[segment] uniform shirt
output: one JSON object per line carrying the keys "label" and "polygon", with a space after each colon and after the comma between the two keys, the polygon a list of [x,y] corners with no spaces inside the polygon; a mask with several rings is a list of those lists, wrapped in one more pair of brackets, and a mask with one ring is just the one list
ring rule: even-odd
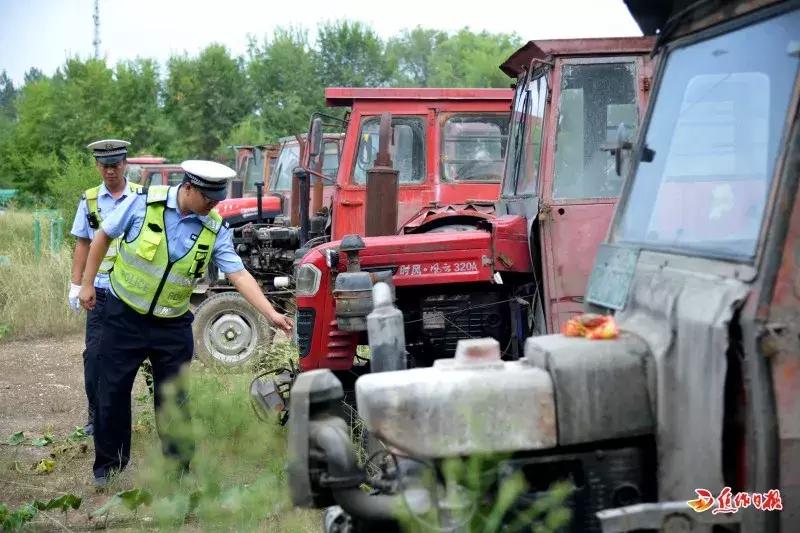
{"label": "uniform shirt", "polygon": [[[168,250],[170,260],[174,261],[185,255],[194,243],[208,217],[191,213],[182,217],[177,208],[177,195],[180,186],[169,187],[164,215]],[[124,235],[126,242],[131,242],[137,238],[144,222],[147,207],[146,194],[133,194],[128,198],[107,218],[103,221],[101,227],[111,239]],[[242,260],[234,250],[230,228],[223,224],[220,228],[211,255],[212,262],[224,273],[228,274],[245,270]]]}
{"label": "uniform shirt", "polygon": [[[97,204],[98,215],[100,219],[106,219],[130,195],[127,178],[126,179],[122,195],[115,200],[104,184],[105,183],[101,183],[98,193]],[[82,238],[92,240],[96,230],[90,227],[87,219],[88,211],[86,198],[82,198],[79,202],[77,210],[71,231],[72,235],[78,238]],[[100,288],[106,289],[110,288],[109,273],[98,273],[94,281],[94,286]]]}

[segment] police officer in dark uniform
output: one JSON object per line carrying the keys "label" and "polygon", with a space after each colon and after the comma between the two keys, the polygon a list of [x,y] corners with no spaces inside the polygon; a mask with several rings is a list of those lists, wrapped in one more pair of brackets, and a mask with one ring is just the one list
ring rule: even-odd
{"label": "police officer in dark uniform", "polygon": [[[177,376],[183,366],[189,363],[193,355],[192,314],[189,310],[189,300],[195,283],[203,278],[210,262],[226,275],[238,291],[277,328],[290,332],[293,322],[275,310],[234,250],[230,231],[213,207],[226,196],[226,183],[236,172],[220,163],[193,160],[183,162],[184,180],[178,187],[156,186],[126,199],[110,217],[104,220],[91,245],[79,297],[81,303],[87,310],[96,307],[96,292],[92,281],[112,239],[123,238],[110,277],[110,288],[99,351],[98,408],[95,431],[95,459],[93,471],[96,486],[105,487],[109,475],[126,467],[130,457],[131,421],[130,397],[136,370],[146,357],[151,360],[155,385],[155,403],[157,418],[164,398],[164,384]],[[165,455],[175,458],[183,468],[188,468],[193,449],[192,439],[179,440],[165,433],[158,424]],[[183,415],[188,420],[188,407],[180,390],[177,398]]]}
{"label": "police officer in dark uniform", "polygon": [[[96,161],[96,167],[102,178],[102,183],[85,191],[78,205],[71,232],[76,239],[72,268],[71,283],[68,299],[70,307],[79,312],[81,308],[78,298],[82,276],[88,253],[91,240],[103,219],[109,216],[128,196],[137,192],[140,187],[127,181],[125,174],[128,141],[115,139],[106,139],[91,143],[86,147],[91,150]],[[93,435],[93,421],[96,408],[96,360],[106,294],[109,287],[109,272],[114,261],[118,242],[112,242],[94,281],[96,296],[96,305],[87,315],[85,338],[85,349],[83,353],[85,389],[87,398],[87,421],[84,430],[87,435]]]}

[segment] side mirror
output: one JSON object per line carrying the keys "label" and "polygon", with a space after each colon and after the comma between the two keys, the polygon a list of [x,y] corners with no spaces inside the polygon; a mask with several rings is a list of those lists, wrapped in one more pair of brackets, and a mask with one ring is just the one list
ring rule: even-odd
{"label": "side mirror", "polygon": [[322,120],[319,118],[314,118],[311,125],[309,136],[309,154],[312,159],[318,157],[322,152],[322,137],[323,131]]}

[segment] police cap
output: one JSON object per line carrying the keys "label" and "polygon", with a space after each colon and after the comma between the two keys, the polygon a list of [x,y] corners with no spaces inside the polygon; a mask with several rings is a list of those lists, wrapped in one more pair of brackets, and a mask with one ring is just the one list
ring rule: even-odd
{"label": "police cap", "polygon": [[110,165],[118,163],[126,158],[127,154],[127,148],[131,142],[115,139],[106,139],[90,143],[87,148],[92,150],[93,155],[98,162]]}
{"label": "police cap", "polygon": [[227,191],[227,182],[236,175],[235,171],[227,166],[216,162],[203,160],[188,160],[182,162],[181,166],[185,173],[184,181],[187,181],[199,189],[206,196],[214,200],[220,201],[225,199]]}

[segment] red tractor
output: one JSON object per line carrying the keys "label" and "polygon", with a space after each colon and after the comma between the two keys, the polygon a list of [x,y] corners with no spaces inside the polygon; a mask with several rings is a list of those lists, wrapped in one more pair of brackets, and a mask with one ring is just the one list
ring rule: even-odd
{"label": "red tractor", "polygon": [[[367,432],[387,448],[373,458],[384,468],[367,469],[357,461],[345,420],[335,414],[343,398],[342,385],[328,369],[300,373],[291,392],[289,483],[294,504],[310,507],[336,506],[325,517],[326,531],[393,531],[399,518],[421,530],[468,531],[476,524],[496,530],[536,531],[558,527],[538,519],[553,500],[552,482],[567,483],[571,521],[557,530],[614,533],[630,531],[697,532],[794,532],[800,517],[800,84],[800,5],[795,1],[674,2],[670,0],[625,0],[644,33],[658,35],[652,53],[658,57],[649,105],[635,143],[621,135],[613,145],[617,167],[627,167],[627,178],[608,234],[596,257],[585,296],[587,309],[600,315],[581,317],[581,324],[614,316],[619,333],[603,340],[559,334],[529,337],[521,360],[501,361],[501,346],[493,339],[463,341],[454,358],[436,361],[433,367],[365,374],[356,381],[357,406]],[[390,288],[380,283],[375,290],[376,309],[391,307]],[[557,59],[553,63],[554,89],[569,87]],[[383,346],[381,335],[370,332],[370,345]],[[558,187],[558,158],[556,154],[554,188]]]}
{"label": "red tractor", "polygon": [[[388,143],[399,179],[399,195],[392,196],[387,207],[395,206],[399,219],[411,224],[435,205],[470,205],[469,210],[489,209],[499,190],[506,147],[512,91],[505,89],[442,89],[330,88],[325,91],[328,106],[351,108],[344,136],[323,133],[323,127],[341,127],[341,123],[317,115],[312,121],[307,144],[300,145],[300,165],[292,169],[291,194],[238,199],[223,201],[217,209],[229,221],[237,220],[233,241],[246,266],[260,282],[266,294],[284,308],[294,307],[293,275],[295,259],[315,245],[365,231],[365,204],[368,200],[367,179],[378,154],[379,124],[382,113],[391,113],[394,136]],[[194,324],[197,354],[203,360],[223,367],[239,367],[252,360],[258,346],[270,343],[274,331],[221,279],[200,290]],[[286,186],[282,159],[285,146],[270,183],[277,195]],[[324,173],[332,164],[341,142],[341,158],[334,187],[323,186],[332,180]],[[235,216],[227,207],[247,200],[253,204]],[[290,206],[290,218],[282,217],[287,202]]]}
{"label": "red tractor", "polygon": [[[400,188],[388,188],[380,206],[371,208],[351,194],[363,195],[364,171],[361,159],[345,154],[340,170],[342,206],[333,214],[334,240],[309,251],[299,264],[296,275],[297,333],[301,369],[328,368],[350,376],[369,370],[368,364],[354,364],[357,346],[366,343],[366,316],[372,309],[370,289],[377,279],[390,279],[407,322],[406,335],[409,366],[429,366],[433,360],[453,355],[458,340],[467,337],[493,337],[500,342],[505,358],[518,358],[528,335],[557,331],[562,323],[580,311],[593,257],[606,233],[623,181],[615,172],[615,157],[605,148],[620,135],[632,139],[646,106],[651,76],[652,38],[531,41],[502,63],[501,69],[517,82],[507,155],[498,140],[506,125],[454,112],[427,110],[427,119],[440,125],[435,143],[440,155],[425,162],[436,183],[427,197],[418,193],[425,179],[411,180],[417,160],[412,158],[400,173]],[[408,134],[411,116],[393,118],[395,142]],[[396,219],[386,220],[387,206],[399,203]],[[371,130],[362,125],[361,141],[376,132],[377,121]],[[365,238],[364,216],[367,229],[371,224],[379,229]],[[494,187],[501,176],[505,177],[499,196]],[[421,106],[417,122],[427,120]],[[391,154],[397,168],[399,153]]]}
{"label": "red tractor", "polygon": [[[272,222],[275,217],[288,216],[291,204],[292,174],[301,161],[301,152],[307,144],[307,135],[301,136],[280,138],[278,145],[236,146],[237,154],[236,160],[237,178],[231,181],[228,199],[217,205],[216,209],[231,226],[236,227],[256,220],[258,213],[257,190],[262,186],[262,219]],[[329,205],[341,153],[344,136],[339,133],[324,133],[323,138],[323,148],[325,155],[322,162],[321,173],[328,178],[324,188],[324,205]]]}

